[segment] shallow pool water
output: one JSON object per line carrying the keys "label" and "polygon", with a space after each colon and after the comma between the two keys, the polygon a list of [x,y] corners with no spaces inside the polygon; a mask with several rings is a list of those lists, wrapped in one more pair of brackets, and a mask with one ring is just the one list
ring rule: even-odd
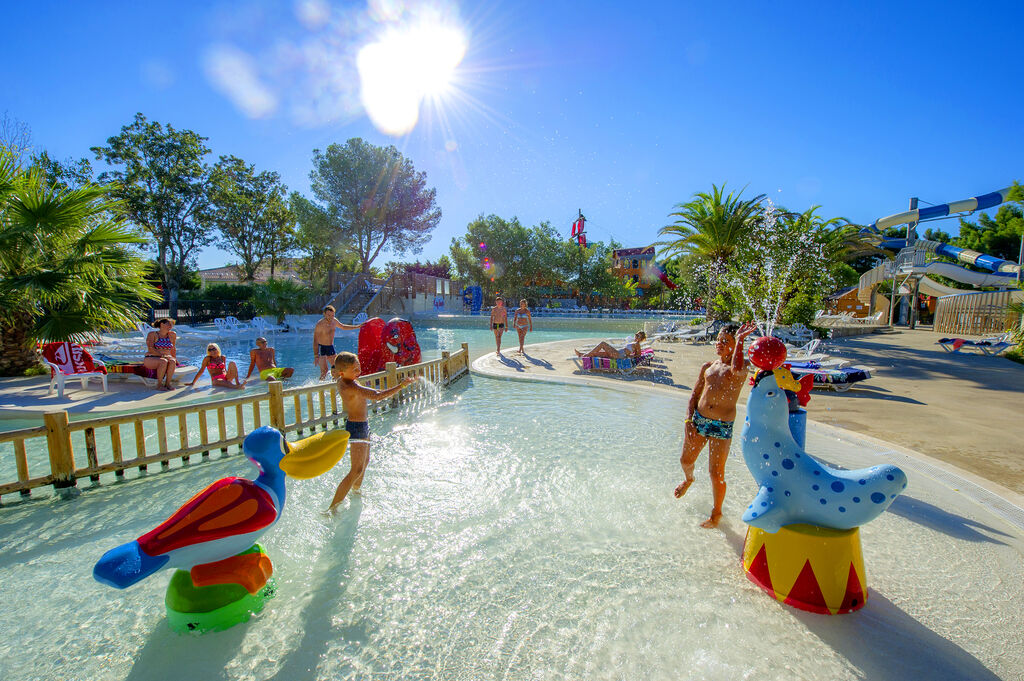
{"label": "shallow pool water", "polygon": [[[373,419],[372,456],[362,495],[353,497],[334,520],[320,515],[347,467],[345,461],[321,479],[291,482],[284,516],[262,540],[274,562],[279,591],[260,616],[231,630],[199,637],[174,635],[166,626],[162,599],[170,573],[162,572],[123,592],[93,582],[90,568],[105,550],[148,531],[203,486],[225,475],[251,475],[253,468],[240,456],[89,490],[74,500],[45,499],[0,509],[0,604],[5,634],[0,639],[0,677],[7,679],[582,679],[1019,679],[1024,671],[1024,617],[1017,603],[1024,581],[1024,532],[967,497],[911,468],[908,492],[862,533],[870,594],[865,609],[842,618],[811,615],[777,604],[745,578],[739,561],[745,527],[738,519],[756,489],[736,446],[729,463],[726,520],[717,532],[698,528],[711,503],[706,472],[682,501],[671,496],[678,481],[683,401],[570,386],[498,381],[473,376],[429,405],[411,404]],[[856,439],[838,440],[811,426],[807,449],[837,464],[859,466],[885,461],[884,450]]]}

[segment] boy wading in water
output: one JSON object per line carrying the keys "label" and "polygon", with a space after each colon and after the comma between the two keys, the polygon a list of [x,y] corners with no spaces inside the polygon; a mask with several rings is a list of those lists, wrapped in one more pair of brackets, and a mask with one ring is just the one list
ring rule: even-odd
{"label": "boy wading in water", "polygon": [[328,305],[323,308],[323,318],[317,322],[314,328],[313,347],[314,364],[320,368],[321,372],[319,380],[323,381],[334,364],[337,353],[334,347],[335,333],[336,329],[351,330],[359,329],[363,324],[349,325],[341,322],[335,318],[335,309],[332,305]]}
{"label": "boy wading in water", "polygon": [[505,330],[507,323],[507,309],[504,305],[504,301],[502,297],[498,296],[495,300],[495,306],[491,309],[490,322],[495,336],[496,344],[496,355],[501,356],[500,348],[501,344],[501,338]]}
{"label": "boy wading in water", "polygon": [[757,327],[748,322],[741,327],[731,323],[720,331],[716,345],[717,360],[703,365],[688,405],[681,462],[686,480],[674,489],[675,498],[682,497],[694,481],[694,465],[705,444],[708,443],[710,453],[709,466],[714,501],[710,518],[702,523],[703,528],[716,528],[722,516],[722,506],[726,492],[724,472],[731,442],[738,398],[747,376],[747,364],[744,351],[744,341]]}
{"label": "boy wading in water", "polygon": [[416,380],[408,376],[397,386],[381,391],[362,386],[356,380],[360,374],[360,364],[356,355],[349,352],[341,352],[336,358],[334,365],[335,373],[338,377],[338,386],[346,416],[345,428],[350,433],[349,450],[351,469],[338,486],[329,508],[327,512],[334,512],[350,490],[357,492],[361,486],[369,456],[369,430],[367,418],[367,400],[376,401],[390,397]]}

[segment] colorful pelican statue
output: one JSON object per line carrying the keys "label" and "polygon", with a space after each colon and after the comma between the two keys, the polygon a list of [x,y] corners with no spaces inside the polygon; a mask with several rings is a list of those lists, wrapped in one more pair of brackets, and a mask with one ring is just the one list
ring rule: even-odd
{"label": "colorful pelican statue", "polygon": [[278,429],[260,426],[245,437],[242,448],[247,458],[257,466],[260,474],[254,479],[229,477],[217,481],[192,498],[160,525],[134,540],[106,552],[95,565],[92,575],[100,582],[121,589],[126,588],[164,568],[182,568],[170,585],[167,600],[169,615],[173,604],[199,608],[199,612],[210,612],[210,599],[202,596],[205,587],[219,607],[262,591],[272,573],[271,562],[256,542],[277,521],[284,509],[286,497],[285,475],[295,478],[311,478],[326,472],[340,460],[347,448],[348,432],[343,430],[321,432],[289,446]]}

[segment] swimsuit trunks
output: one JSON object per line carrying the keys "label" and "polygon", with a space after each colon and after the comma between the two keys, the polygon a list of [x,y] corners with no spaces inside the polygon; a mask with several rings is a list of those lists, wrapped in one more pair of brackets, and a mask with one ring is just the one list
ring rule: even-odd
{"label": "swimsuit trunks", "polygon": [[259,375],[261,380],[267,380],[268,377],[272,376],[277,379],[281,379],[285,368],[274,367],[272,368],[264,369],[260,371]]}
{"label": "swimsuit trunks", "polygon": [[706,437],[724,440],[732,439],[734,422],[711,419],[703,416],[695,409],[691,420],[698,433]]}
{"label": "swimsuit trunks", "polygon": [[326,345],[320,344],[318,353],[320,357],[335,355],[337,354],[333,344]]}
{"label": "swimsuit trunks", "polygon": [[367,421],[354,421],[346,420],[345,427],[346,431],[350,433],[350,439],[357,440],[369,440],[370,433]]}

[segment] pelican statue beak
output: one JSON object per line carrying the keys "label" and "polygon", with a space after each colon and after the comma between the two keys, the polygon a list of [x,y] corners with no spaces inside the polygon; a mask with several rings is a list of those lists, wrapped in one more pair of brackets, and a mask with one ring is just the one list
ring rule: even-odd
{"label": "pelican statue beak", "polygon": [[279,466],[287,476],[297,479],[307,479],[316,477],[328,471],[341,460],[347,448],[349,433],[345,430],[331,430],[317,433],[311,436],[289,444],[289,451],[281,460]]}
{"label": "pelican statue beak", "polygon": [[772,370],[776,380],[777,384],[780,388],[794,392],[801,392],[802,386],[794,377],[790,370],[786,365]]}

